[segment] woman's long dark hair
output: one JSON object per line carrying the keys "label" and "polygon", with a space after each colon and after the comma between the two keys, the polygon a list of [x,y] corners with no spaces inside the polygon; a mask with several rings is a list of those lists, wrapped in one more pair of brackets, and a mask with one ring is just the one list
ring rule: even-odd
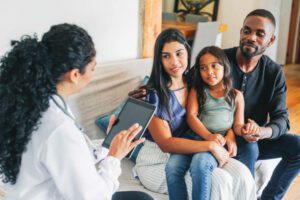
{"label": "woman's long dark hair", "polygon": [[20,41],[16,41],[12,42],[12,50],[2,57],[0,63],[0,146],[0,174],[4,175],[3,182],[15,184],[21,163],[22,153],[26,150],[26,146],[33,132],[38,129],[42,113],[46,111],[49,106],[49,99],[56,91],[56,86],[65,73],[75,68],[79,69],[83,75],[85,67],[95,56],[95,51],[93,42],[91,38],[85,30],[75,25],[65,24],[59,24],[51,27],[49,31],[43,35],[42,39],[39,43],[36,36],[23,36]]}
{"label": "woman's long dark hair", "polygon": [[170,95],[170,91],[168,87],[171,83],[171,79],[168,73],[164,69],[162,61],[162,49],[166,43],[174,42],[178,42],[184,45],[187,51],[188,55],[188,64],[187,69],[185,73],[186,80],[189,87],[191,81],[190,74],[190,47],[185,37],[179,30],[170,28],[165,30],[161,32],[156,41],[154,49],[154,54],[152,70],[149,81],[146,87],[155,89],[159,98],[159,110],[166,106],[169,116],[171,116],[171,110],[169,104]]}
{"label": "woman's long dark hair", "polygon": [[224,51],[221,49],[215,46],[209,46],[202,49],[197,56],[196,59],[194,67],[195,69],[193,87],[197,92],[198,101],[199,109],[199,114],[203,109],[203,107],[206,100],[206,95],[204,91],[205,87],[207,87],[207,84],[203,81],[201,76],[200,73],[200,60],[202,56],[206,54],[210,54],[217,58],[218,59],[218,63],[224,67],[224,72],[223,83],[225,87],[225,99],[228,104],[232,106],[234,106],[235,102],[235,90],[233,89],[229,61]]}

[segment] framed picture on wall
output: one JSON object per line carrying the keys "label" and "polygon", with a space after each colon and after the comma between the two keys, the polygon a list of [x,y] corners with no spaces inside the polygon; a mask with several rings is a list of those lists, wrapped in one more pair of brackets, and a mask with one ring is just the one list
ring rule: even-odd
{"label": "framed picture on wall", "polygon": [[216,21],[218,12],[219,0],[175,0],[174,7],[174,12],[179,13],[183,13],[184,15],[189,14],[199,15],[208,17],[209,21]]}

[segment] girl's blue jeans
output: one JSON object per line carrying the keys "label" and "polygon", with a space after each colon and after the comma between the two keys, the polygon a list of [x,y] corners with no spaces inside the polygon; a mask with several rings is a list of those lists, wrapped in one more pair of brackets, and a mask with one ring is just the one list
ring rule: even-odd
{"label": "girl's blue jeans", "polygon": [[[207,152],[199,152],[201,153],[189,154],[171,154],[165,169],[166,173],[167,182],[169,197],[170,200],[183,200],[188,199],[187,189],[184,177],[189,169],[192,179],[192,200],[209,200],[210,198],[212,179],[212,171],[218,166],[218,162],[211,153]],[[191,132],[183,135],[182,137],[197,140],[202,140],[199,136]]]}

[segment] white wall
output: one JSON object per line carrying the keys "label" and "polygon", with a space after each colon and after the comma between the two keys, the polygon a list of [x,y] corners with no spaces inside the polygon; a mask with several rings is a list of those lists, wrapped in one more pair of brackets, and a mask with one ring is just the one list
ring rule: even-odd
{"label": "white wall", "polygon": [[283,0],[272,0],[272,3],[270,3],[270,0],[257,0],[256,8],[263,8],[269,10],[274,16],[276,20],[277,26],[275,32],[276,39],[273,45],[268,48],[265,53],[267,55],[271,57],[272,59],[277,61],[278,63],[277,55],[279,39],[280,37],[278,33],[283,28],[281,27],[280,26],[280,15],[281,1]]}
{"label": "white wall", "polygon": [[223,33],[222,38],[222,47],[225,48],[229,48],[235,46],[237,46],[239,42],[239,32],[242,26],[243,22],[243,20],[247,14],[248,13],[255,8],[255,1],[251,0],[247,1],[233,0],[220,0],[219,4],[218,15],[218,21],[227,25],[227,31]]}
{"label": "white wall", "polygon": [[236,46],[239,44],[239,32],[242,26],[244,19],[248,13],[255,9],[260,8],[266,9],[272,12],[276,19],[277,23],[277,27],[275,33],[277,37],[275,42],[266,52],[271,58],[281,64],[285,64],[285,59],[289,26],[289,20],[292,0],[243,0],[245,1],[237,0],[220,0],[218,16],[218,20],[228,25],[228,30],[223,34],[223,38],[222,47],[225,48]]}
{"label": "white wall", "polygon": [[139,26],[140,22],[139,11],[139,0],[51,0],[1,0],[0,13],[0,56],[10,49],[10,40],[20,39],[20,35],[27,34],[31,35],[36,32],[40,38],[43,33],[49,30],[51,25],[65,22],[74,23],[86,29],[93,38],[98,53],[97,58],[97,62],[105,62],[119,60],[139,58]]}
{"label": "white wall", "polygon": [[162,8],[163,12],[165,12],[172,13],[174,9],[174,7],[175,1],[173,0],[162,0]]}
{"label": "white wall", "polygon": [[290,21],[292,5],[292,0],[285,0],[281,2],[280,15],[280,20],[279,24],[280,30],[278,33],[278,41],[277,58],[277,62],[279,62],[281,64],[286,64],[286,58],[288,42],[289,30]]}

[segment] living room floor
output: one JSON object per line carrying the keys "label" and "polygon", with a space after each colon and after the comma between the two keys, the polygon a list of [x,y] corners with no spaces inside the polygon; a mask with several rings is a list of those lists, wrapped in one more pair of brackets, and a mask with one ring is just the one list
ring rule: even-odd
{"label": "living room floor", "polygon": [[[287,103],[289,111],[289,115],[291,126],[290,132],[292,133],[296,133],[300,135],[300,66],[299,64],[297,65],[285,65],[283,68],[284,71],[286,76],[287,88],[288,88],[287,93]],[[284,200],[299,200],[300,198],[300,189],[299,191],[300,183],[300,175],[298,175],[298,176],[293,182],[290,188],[287,193],[283,199]]]}

